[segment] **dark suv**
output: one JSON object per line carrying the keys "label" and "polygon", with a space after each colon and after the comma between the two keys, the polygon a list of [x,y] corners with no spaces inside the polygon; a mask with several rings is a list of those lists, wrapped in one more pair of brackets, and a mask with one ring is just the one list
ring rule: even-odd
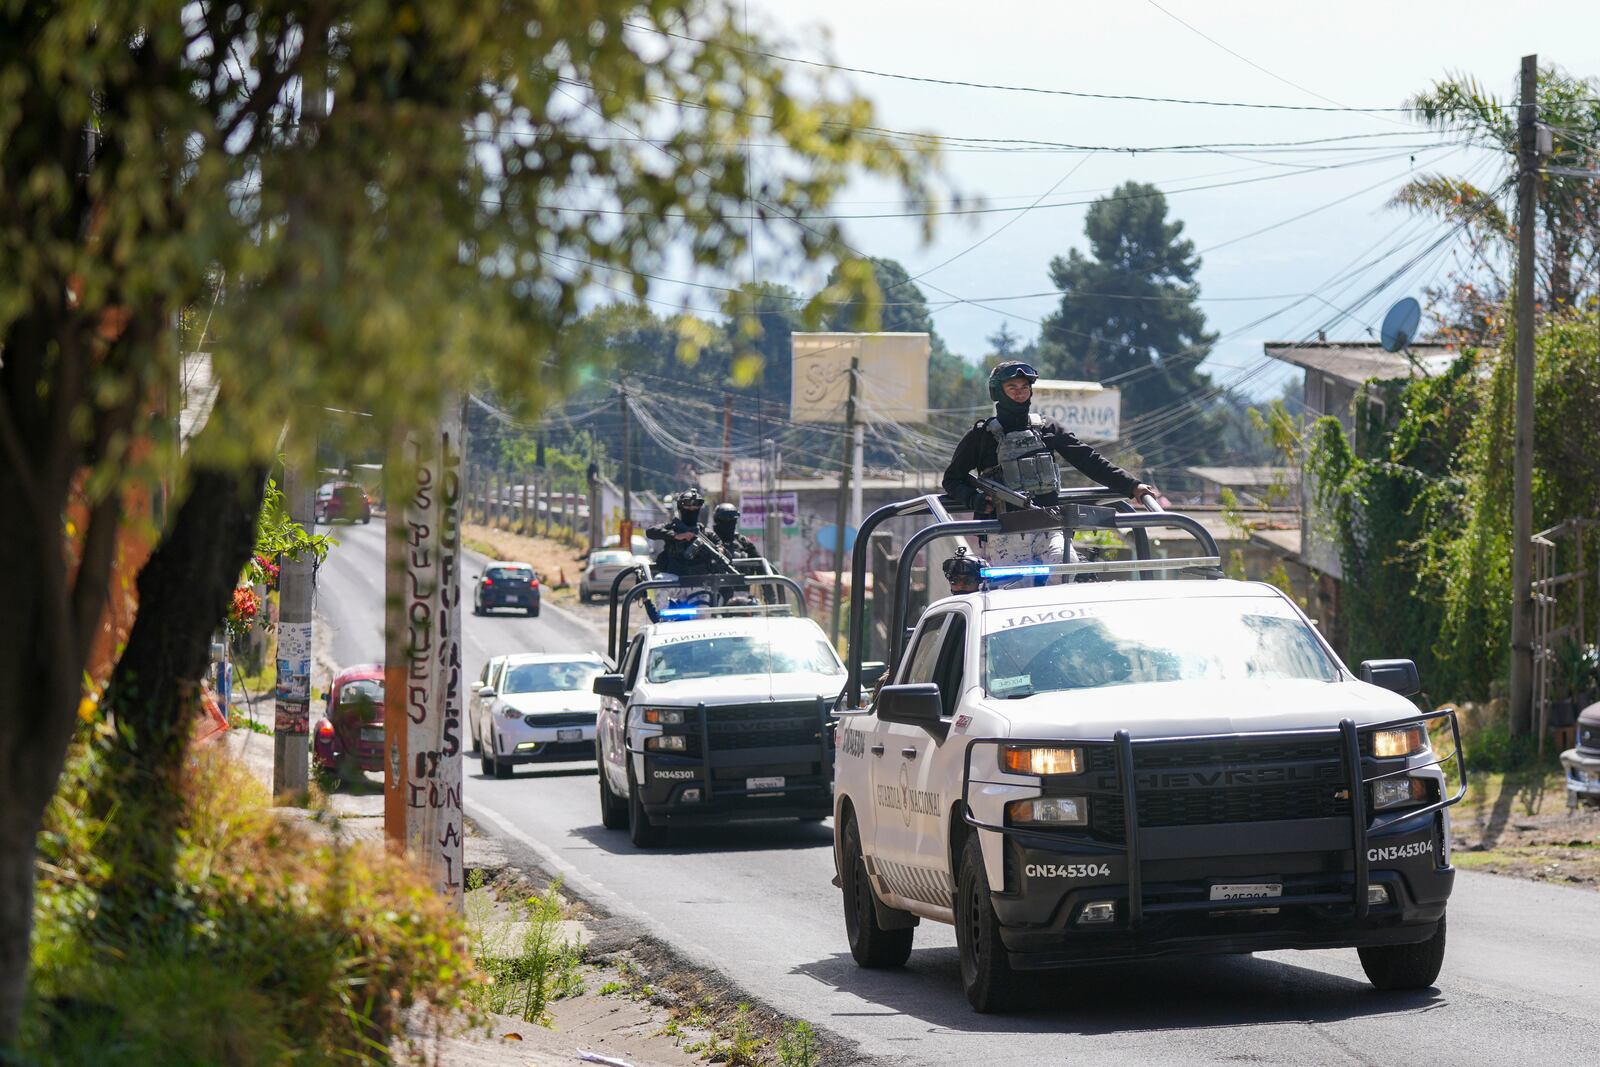
{"label": "dark suv", "polygon": [[314,521],[319,524],[329,524],[337,520],[351,522],[370,523],[372,515],[370,499],[363,488],[355,483],[343,482],[324,483],[317,491],[314,507]]}
{"label": "dark suv", "polygon": [[522,609],[529,617],[538,617],[540,610],[540,587],[536,573],[529,563],[496,561],[488,564],[483,573],[477,576],[473,609],[475,615],[483,615],[493,610],[504,608]]}

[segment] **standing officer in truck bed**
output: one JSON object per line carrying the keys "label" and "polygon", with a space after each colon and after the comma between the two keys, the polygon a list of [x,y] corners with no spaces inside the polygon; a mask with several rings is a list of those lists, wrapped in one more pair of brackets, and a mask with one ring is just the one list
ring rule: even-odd
{"label": "standing officer in truck bed", "polygon": [[[1037,505],[1049,507],[1057,503],[1061,487],[1058,456],[1095,481],[1135,500],[1156,490],[1111,462],[1054,421],[1030,412],[1031,398],[1038,371],[1023,361],[1005,361],[993,368],[987,385],[996,410],[994,417],[976,422],[958,444],[943,478],[943,488],[960,506],[969,506],[982,516],[990,504],[969,480],[973,472],[1029,495]],[[987,551],[991,565],[1068,562],[1070,550],[1060,529],[988,537]]]}

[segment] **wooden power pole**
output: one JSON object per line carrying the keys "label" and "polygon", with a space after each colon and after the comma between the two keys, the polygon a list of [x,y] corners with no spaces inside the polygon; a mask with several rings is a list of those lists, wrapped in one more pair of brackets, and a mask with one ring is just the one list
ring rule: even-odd
{"label": "wooden power pole", "polygon": [[[836,546],[834,555],[835,571],[830,634],[835,647],[839,644],[841,626],[842,582],[847,543],[845,534],[847,513],[850,497],[851,470],[854,465],[854,444],[857,425],[857,401],[860,358],[858,353],[851,360],[847,395],[844,443],[845,455],[842,465],[837,505],[835,530]],[[852,595],[859,595],[861,591],[852,589]]]}
{"label": "wooden power pole", "polygon": [[1510,723],[1513,733],[1526,733],[1532,726],[1533,647],[1531,581],[1531,540],[1533,532],[1532,480],[1533,476],[1536,211],[1538,148],[1537,55],[1522,58],[1517,222],[1518,244],[1516,286],[1514,482],[1512,569],[1513,596],[1511,636]]}
{"label": "wooden power pole", "polygon": [[392,440],[385,473],[390,485],[387,532],[384,807],[386,840],[421,866],[442,894],[460,910],[463,899],[462,741],[464,730],[460,600],[461,518],[465,441],[461,405],[453,398],[446,400],[438,428],[398,433]]}

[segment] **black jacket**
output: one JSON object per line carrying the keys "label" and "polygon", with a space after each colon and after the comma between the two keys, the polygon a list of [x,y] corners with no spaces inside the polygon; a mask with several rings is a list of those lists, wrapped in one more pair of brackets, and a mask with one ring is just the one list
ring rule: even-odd
{"label": "black jacket", "polygon": [[743,535],[735,532],[728,538],[724,538],[713,532],[710,536],[723,550],[730,559],[757,559],[760,554],[753,542]]}
{"label": "black jacket", "polygon": [[[716,557],[717,542],[701,523],[687,524],[677,516],[665,524],[650,527],[645,531],[648,538],[665,542],[655,561],[657,569],[681,576],[726,573],[732,568]],[[690,541],[677,541],[677,534],[691,532],[699,535],[698,539]]]}
{"label": "black jacket", "polygon": [[[972,472],[982,473],[996,466],[998,459],[997,444],[986,419],[976,423],[960,441],[942,478],[943,489],[956,501],[958,507],[972,507],[980,497],[970,481]],[[1103,457],[1091,446],[1084,443],[1053,420],[1045,419],[1040,430],[1047,445],[1075,468],[1091,479],[1124,495],[1129,495],[1140,484],[1138,479]]]}

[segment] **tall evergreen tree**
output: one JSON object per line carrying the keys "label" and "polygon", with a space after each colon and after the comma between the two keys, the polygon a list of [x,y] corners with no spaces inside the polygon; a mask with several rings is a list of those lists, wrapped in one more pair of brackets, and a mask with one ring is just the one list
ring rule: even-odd
{"label": "tall evergreen tree", "polygon": [[1088,257],[1075,249],[1050,261],[1049,274],[1054,286],[1063,293],[1059,307],[1045,319],[1039,356],[1042,372],[1069,379],[1109,382],[1121,388],[1124,436],[1152,467],[1204,461],[1214,450],[1211,407],[1202,398],[1212,382],[1196,365],[1208,354],[1217,335],[1207,332],[1204,314],[1197,305],[1199,259],[1179,220],[1168,221],[1166,197],[1153,185],[1128,181],[1089,207],[1084,227],[1091,247]]}

